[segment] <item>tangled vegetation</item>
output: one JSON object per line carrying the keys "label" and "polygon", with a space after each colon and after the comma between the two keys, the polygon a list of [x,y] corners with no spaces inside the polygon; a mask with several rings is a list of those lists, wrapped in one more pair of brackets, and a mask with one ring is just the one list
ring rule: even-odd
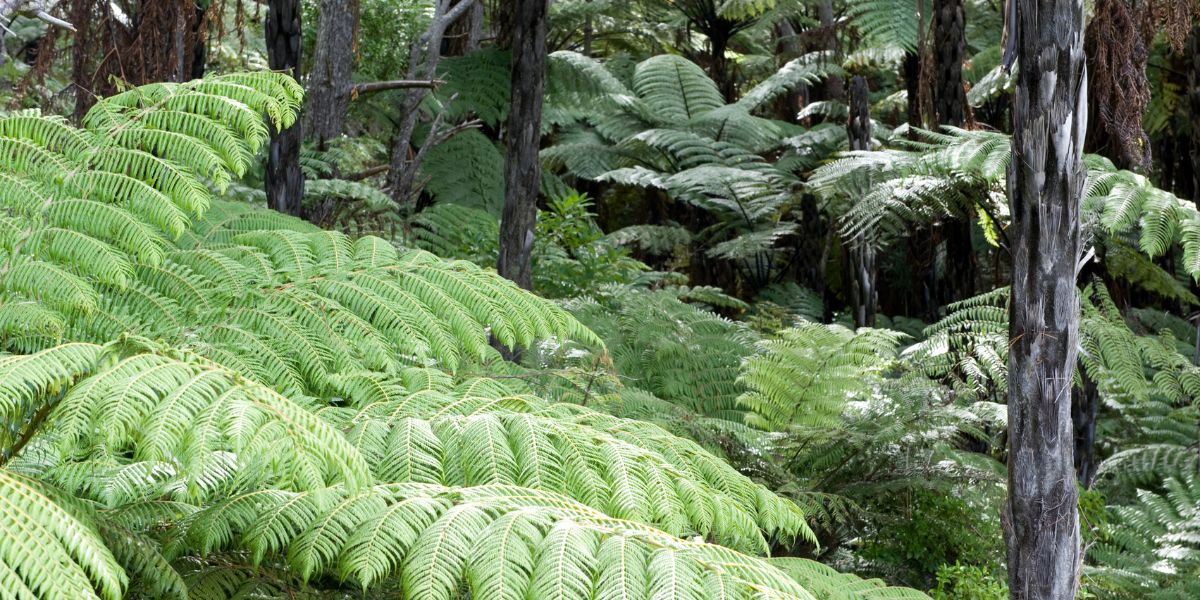
{"label": "tangled vegetation", "polygon": [[[0,600],[579,599],[997,600],[1011,597],[1181,600],[1200,597],[1200,120],[1200,7],[1190,0],[1043,3],[1080,11],[1078,56],[1091,75],[1075,99],[1093,115],[1075,135],[1083,152],[1014,153],[1036,137],[1014,91],[1039,69],[1035,31],[1014,35],[1021,9],[972,0],[482,0],[0,0],[0,542]],[[1052,458],[1064,465],[1074,562],[1046,572],[1075,574],[1068,594],[1030,593],[1018,502],[1029,402],[1029,306],[1053,317],[1035,342],[1045,364],[1069,356],[1069,374],[1044,383],[1065,415]],[[1025,171],[1041,160],[1061,168],[1078,214],[1042,197],[1046,229],[1029,224]],[[1030,270],[1031,248],[1070,234],[1079,247]],[[1029,296],[1049,266],[1073,271],[1059,295]],[[1072,346],[1051,357],[1059,334]]]}

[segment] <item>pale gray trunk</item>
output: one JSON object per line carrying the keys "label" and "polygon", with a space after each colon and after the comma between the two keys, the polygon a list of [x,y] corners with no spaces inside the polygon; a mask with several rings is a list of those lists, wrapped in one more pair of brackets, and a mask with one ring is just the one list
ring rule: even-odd
{"label": "pale gray trunk", "polygon": [[[419,107],[431,90],[427,87],[411,87],[400,102],[399,110],[401,119],[397,134],[392,143],[390,163],[387,181],[391,197],[402,206],[411,204],[420,191],[417,179],[421,163],[429,149],[453,133],[454,128],[448,132],[441,129],[440,115],[434,119],[426,138],[420,147],[414,148],[412,142],[421,115]],[[427,29],[412,45],[407,76],[407,80],[433,79],[440,61],[442,44],[447,29],[467,12],[475,7],[475,3],[467,2],[455,3],[451,0],[436,0],[434,14]]]}
{"label": "pale gray trunk", "polygon": [[1077,265],[1080,255],[1080,204],[1086,176],[1081,160],[1087,117],[1085,93],[1087,77],[1083,47],[1083,0],[1012,0],[1017,3],[1015,41],[1018,65],[1017,83],[1013,101],[1012,159],[1008,171],[1008,192],[1011,206],[1012,274],[1008,369],[1009,478],[1004,515],[1010,594],[1014,600],[1065,600],[1074,598],[1079,582],[1081,551],[1074,464],[1071,391],[1078,350],[1079,308],[1076,286]]}

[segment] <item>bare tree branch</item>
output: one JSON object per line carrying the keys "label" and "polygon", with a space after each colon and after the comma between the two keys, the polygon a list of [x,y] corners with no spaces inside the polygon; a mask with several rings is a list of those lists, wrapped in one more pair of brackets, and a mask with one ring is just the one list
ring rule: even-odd
{"label": "bare tree branch", "polygon": [[435,89],[445,83],[445,81],[434,79],[403,79],[399,80],[382,81],[357,84],[350,86],[348,93],[352,99],[362,94],[398,89]]}
{"label": "bare tree branch", "polygon": [[[410,88],[401,103],[400,109],[402,117],[399,131],[392,145],[391,168],[387,182],[394,200],[399,203],[407,202],[412,196],[416,174],[430,141],[438,139],[438,130],[442,115],[436,117],[424,144],[415,154],[411,153],[412,139],[421,115],[419,109],[421,103],[430,92],[430,88]],[[433,17],[425,32],[415,42],[411,50],[407,80],[415,80],[433,78],[441,57],[441,47],[447,28],[473,7],[474,3],[469,1],[437,0]]]}
{"label": "bare tree branch", "polygon": [[[49,13],[54,8],[49,6],[45,0],[0,0],[0,18],[7,20],[11,14],[24,10],[28,10],[37,18],[51,25],[74,31],[78,31],[74,25]],[[33,5],[28,7],[25,5]]]}

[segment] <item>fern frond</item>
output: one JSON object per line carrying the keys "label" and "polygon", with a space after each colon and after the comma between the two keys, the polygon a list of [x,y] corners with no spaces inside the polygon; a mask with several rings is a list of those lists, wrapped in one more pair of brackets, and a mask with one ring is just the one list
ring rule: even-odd
{"label": "fern frond", "polygon": [[781,332],[779,339],[760,342],[761,352],[745,360],[739,381],[750,389],[737,401],[750,412],[746,421],[759,427],[777,430],[796,424],[817,425],[835,423],[846,403],[870,392],[873,378],[889,365],[903,334],[894,331],[864,328],[854,331],[835,325],[802,323]]}
{"label": "fern frond", "polygon": [[[765,591],[781,598],[812,598],[800,584],[765,562],[698,541],[686,541],[636,523],[613,519],[562,496],[512,486],[448,487],[424,484],[387,484],[353,494],[334,488],[332,497],[320,498],[314,493],[275,492],[232,497],[185,520],[178,540],[200,548],[244,547],[257,556],[286,552],[292,562],[313,566],[313,573],[330,571],[366,586],[397,574],[413,597],[450,598],[464,586],[496,598],[523,597],[543,591],[572,594],[601,581],[601,587],[618,594],[630,587],[643,588],[652,595],[676,598],[709,598],[711,589],[741,590],[737,594]],[[628,577],[641,577],[639,581],[618,582]],[[250,525],[270,522],[269,528]]]}
{"label": "fern frond", "polygon": [[633,86],[635,92],[664,123],[680,123],[702,115],[725,104],[716,86],[700,67],[681,57],[670,55],[659,55],[640,63],[634,73]]}
{"label": "fern frond", "polygon": [[55,502],[56,495],[41,484],[0,468],[0,527],[4,532],[4,541],[0,545],[0,582],[6,594],[16,598],[66,598],[120,600],[124,594],[129,579],[92,523],[82,519]]}

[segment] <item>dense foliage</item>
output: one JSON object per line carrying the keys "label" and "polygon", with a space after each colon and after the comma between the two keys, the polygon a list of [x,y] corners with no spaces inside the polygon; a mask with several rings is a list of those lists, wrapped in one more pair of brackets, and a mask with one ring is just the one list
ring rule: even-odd
{"label": "dense foliage", "polygon": [[[596,599],[991,600],[1010,597],[1005,549],[1011,336],[1014,215],[1007,192],[1012,170],[1014,64],[1004,5],[972,0],[554,0],[545,23],[544,105],[530,146],[519,140],[522,93],[511,86],[524,49],[513,15],[530,0],[0,1],[0,382],[0,599]],[[1200,287],[1200,8],[1195,2],[1103,0],[1086,12],[1089,126],[1080,180],[1082,253],[1076,258],[1080,348],[1069,389],[1084,557],[1079,598],[1200,598]],[[532,255],[531,290],[505,278],[516,149],[538,152],[524,205],[537,216],[520,249]],[[279,48],[300,52],[300,62],[283,64]]]}

